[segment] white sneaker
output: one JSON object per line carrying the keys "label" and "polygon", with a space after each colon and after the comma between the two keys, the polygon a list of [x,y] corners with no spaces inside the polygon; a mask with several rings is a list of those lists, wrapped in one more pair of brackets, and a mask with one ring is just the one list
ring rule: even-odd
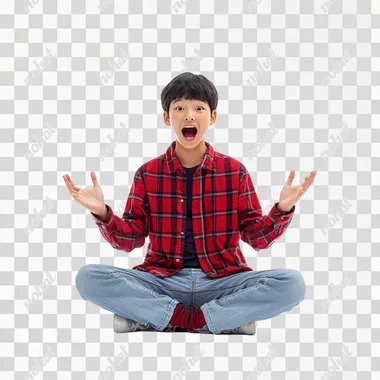
{"label": "white sneaker", "polygon": [[170,324],[168,324],[162,332],[188,332],[188,329],[177,327],[179,326],[174,326]]}
{"label": "white sneaker", "polygon": [[147,324],[141,324],[133,320],[122,317],[116,314],[114,314],[113,323],[113,327],[115,332],[118,333],[135,332],[140,331],[155,331],[151,325]]}
{"label": "white sneaker", "polygon": [[249,323],[240,326],[236,328],[229,330],[225,330],[220,333],[221,334],[232,334],[251,335],[255,335],[256,331],[256,322],[247,322]]}

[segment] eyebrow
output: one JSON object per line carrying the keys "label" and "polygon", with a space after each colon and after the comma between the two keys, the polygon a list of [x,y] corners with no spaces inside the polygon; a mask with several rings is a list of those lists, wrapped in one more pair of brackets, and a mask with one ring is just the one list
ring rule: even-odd
{"label": "eyebrow", "polygon": [[[174,101],[173,101],[172,105],[173,105],[177,102],[184,101],[187,99],[178,99]],[[206,104],[206,102],[199,100],[195,100],[204,104]]]}

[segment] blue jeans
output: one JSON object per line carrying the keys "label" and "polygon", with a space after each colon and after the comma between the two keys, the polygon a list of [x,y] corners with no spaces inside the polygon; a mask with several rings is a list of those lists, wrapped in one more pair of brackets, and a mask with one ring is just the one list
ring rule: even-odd
{"label": "blue jeans", "polygon": [[275,269],[259,271],[244,271],[226,277],[210,279],[201,268],[185,268],[177,274],[164,278],[142,271],[99,264],[89,264],[81,268],[76,277],[76,288],[82,298],[118,315],[136,321],[145,326],[149,325],[158,331],[162,331],[167,327],[177,303],[180,302],[191,308],[201,307],[208,327],[196,330],[201,333],[210,333],[214,334],[225,333],[232,329],[247,323],[271,318],[283,312],[289,311],[304,299],[306,288],[306,284],[300,272],[292,269]]}

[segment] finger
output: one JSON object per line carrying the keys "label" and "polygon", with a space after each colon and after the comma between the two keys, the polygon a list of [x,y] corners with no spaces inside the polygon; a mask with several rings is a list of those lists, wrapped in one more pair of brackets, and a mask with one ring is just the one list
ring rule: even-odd
{"label": "finger", "polygon": [[74,189],[72,184],[68,179],[66,176],[65,181],[66,185],[69,191],[72,196],[77,195],[78,191],[75,189]]}
{"label": "finger", "polygon": [[65,182],[66,187],[70,190],[71,190],[71,186],[69,181],[68,180],[66,175],[64,175],[63,178]]}
{"label": "finger", "polygon": [[70,184],[74,190],[79,191],[80,189],[80,188],[73,184],[73,183],[69,175],[67,175],[67,179]]}
{"label": "finger", "polygon": [[305,188],[303,189],[307,189],[309,185],[309,176],[306,176],[303,184],[301,185]]}
{"label": "finger", "polygon": [[305,192],[306,191],[303,185],[300,185],[297,190],[298,190],[296,198],[296,201],[298,201],[302,196]]}
{"label": "finger", "polygon": [[74,189],[72,184],[69,182],[67,182],[67,186],[71,194],[72,196],[73,194],[73,196],[78,194],[78,191]]}
{"label": "finger", "polygon": [[291,185],[294,179],[295,173],[295,171],[293,170],[291,170],[287,180],[286,185]]}
{"label": "finger", "polygon": [[304,188],[305,192],[308,189],[313,182],[316,174],[316,170],[312,171],[310,175],[305,177]]}
{"label": "finger", "polygon": [[77,190],[73,189],[71,184],[67,185],[69,186],[69,190],[71,195],[75,198],[77,195],[78,197],[79,191],[75,191]]}
{"label": "finger", "polygon": [[97,175],[93,172],[91,172],[91,176],[94,186],[94,187],[99,186],[96,176]]}
{"label": "finger", "polygon": [[313,182],[317,172],[316,170],[313,170],[310,175],[311,181],[312,184]]}
{"label": "finger", "polygon": [[305,193],[303,192],[302,192],[297,196],[296,201],[297,203],[303,195]]}

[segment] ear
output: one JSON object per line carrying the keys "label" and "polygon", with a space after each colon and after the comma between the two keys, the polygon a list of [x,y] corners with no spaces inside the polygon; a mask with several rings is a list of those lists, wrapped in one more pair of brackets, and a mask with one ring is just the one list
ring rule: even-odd
{"label": "ear", "polygon": [[169,115],[165,110],[163,113],[164,123],[168,126],[172,125],[171,124],[169,117]]}
{"label": "ear", "polygon": [[214,110],[211,115],[210,121],[209,125],[213,125],[214,124],[216,120],[217,112],[218,111]]}

